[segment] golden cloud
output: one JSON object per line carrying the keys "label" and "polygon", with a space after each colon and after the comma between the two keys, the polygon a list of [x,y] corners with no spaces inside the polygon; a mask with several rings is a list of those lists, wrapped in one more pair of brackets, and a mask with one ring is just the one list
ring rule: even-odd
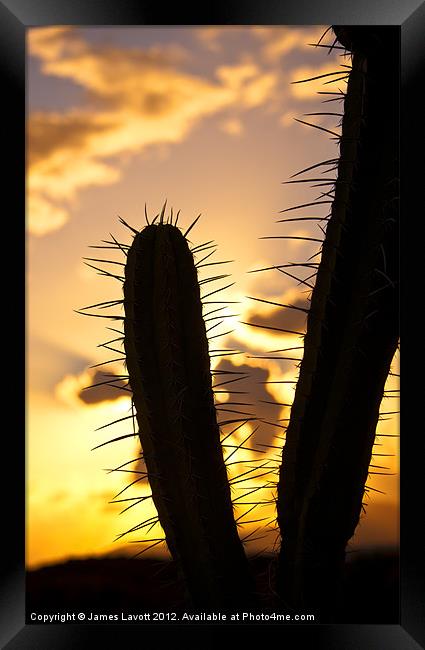
{"label": "golden cloud", "polygon": [[200,120],[230,107],[248,109],[265,103],[272,95],[277,78],[274,72],[265,73],[257,65],[246,63],[218,67],[215,82],[178,69],[175,65],[184,59],[184,54],[171,47],[160,52],[155,48],[145,49],[135,48],[121,49],[109,46],[91,46],[75,29],[59,27],[30,30],[29,53],[41,60],[41,72],[81,85],[87,92],[87,105],[62,112],[38,112],[30,115],[28,122],[28,227],[33,234],[41,235],[61,227],[67,220],[80,191],[86,188],[117,182],[123,172],[119,159],[126,155],[136,155],[149,146],[181,142]]}
{"label": "golden cloud", "polygon": [[[295,68],[291,73],[290,77],[291,85],[291,92],[294,98],[301,100],[306,100],[317,99],[317,92],[345,92],[346,86],[346,81],[345,76],[349,73],[349,69],[343,66],[350,65],[344,58],[340,66],[334,61],[324,63],[320,66],[313,67],[305,66]],[[302,80],[313,79],[310,81],[303,82]]]}
{"label": "golden cloud", "polygon": [[56,60],[64,54],[65,50],[70,51],[81,48],[81,42],[78,38],[74,29],[69,26],[53,26],[55,27],[37,28],[31,29],[27,32],[28,42],[28,50],[29,54],[40,58],[44,61]]}
{"label": "golden cloud", "polygon": [[326,28],[322,26],[316,26],[305,28],[284,27],[276,28],[270,27],[256,28],[256,34],[265,41],[262,51],[263,56],[270,61],[278,61],[284,56],[295,50],[303,49],[308,44],[317,43],[324,32]]}
{"label": "golden cloud", "polygon": [[50,200],[43,197],[42,194],[34,193],[28,197],[27,206],[27,218],[26,220],[27,230],[35,235],[43,235],[47,232],[59,229],[68,221],[68,211],[60,206],[56,205]]}

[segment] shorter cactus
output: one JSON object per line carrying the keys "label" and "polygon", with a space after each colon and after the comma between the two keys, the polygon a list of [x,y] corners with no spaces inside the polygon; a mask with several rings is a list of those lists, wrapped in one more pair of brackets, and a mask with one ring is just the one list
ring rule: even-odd
{"label": "shorter cactus", "polygon": [[207,338],[196,268],[191,250],[185,237],[176,225],[164,222],[162,217],[158,224],[152,223],[136,234],[128,252],[125,268],[124,295],[124,341],[126,361],[142,446],[153,497],[171,554],[180,564],[194,605],[201,607],[239,607],[251,602],[251,587],[247,562],[234,519],[229,485],[220,442],[220,432],[215,410]]}

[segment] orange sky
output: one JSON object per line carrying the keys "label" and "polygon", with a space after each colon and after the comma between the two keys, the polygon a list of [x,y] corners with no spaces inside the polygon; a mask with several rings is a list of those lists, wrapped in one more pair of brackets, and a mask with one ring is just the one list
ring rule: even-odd
{"label": "orange sky", "polygon": [[[323,86],[332,77],[308,84],[290,84],[298,79],[345,69],[350,62],[335,52],[307,46],[321,37],[324,27],[206,28],[37,28],[29,30],[27,222],[28,294],[27,563],[31,566],[120,549],[113,537],[151,515],[149,501],[119,515],[121,507],[107,503],[125,487],[129,474],[104,472],[138,455],[137,440],[130,439],[90,452],[91,448],[107,439],[104,432],[95,429],[128,413],[129,398],[99,392],[84,401],[81,389],[92,381],[95,371],[87,367],[110,358],[98,344],[108,339],[103,320],[76,315],[74,309],[120,297],[120,286],[112,279],[101,277],[83,264],[82,257],[96,257],[88,247],[108,238],[110,232],[126,243],[130,236],[118,221],[118,214],[138,228],[144,224],[143,207],[146,201],[150,215],[159,211],[165,199],[181,214],[182,226],[188,225],[200,211],[203,215],[193,232],[193,243],[214,239],[219,247],[215,259],[236,260],[228,267],[235,285],[226,291],[226,299],[239,301],[236,316],[227,320],[225,331],[233,328],[232,334],[214,340],[214,347],[233,347],[243,351],[230,362],[251,372],[244,389],[251,393],[254,411],[266,419],[288,416],[260,400],[292,401],[293,391],[289,384],[259,385],[259,381],[295,378],[296,363],[252,359],[274,349],[303,345],[301,337],[280,336],[240,324],[250,318],[285,323],[294,315],[247,299],[247,295],[285,303],[306,300],[302,286],[279,272],[249,274],[252,269],[306,259],[318,249],[313,243],[258,239],[267,235],[321,236],[317,225],[276,224],[281,209],[316,198],[317,190],[283,183],[290,175],[313,163],[337,156],[337,144],[324,133],[299,124],[292,118],[309,119],[335,130],[338,116],[304,118],[305,112],[339,111],[339,102],[323,104],[319,92],[345,88],[343,79]],[[386,493],[369,492],[368,515],[363,518],[351,546],[398,543],[398,439],[383,436],[375,452],[392,456],[376,457],[375,464],[387,467],[391,476],[372,476],[368,485]],[[273,466],[274,453],[238,452],[231,460],[264,457],[265,469]],[[263,425],[256,436],[257,443],[270,444],[277,429]],[[247,550],[271,549],[277,533],[271,531],[267,538],[248,546]],[[380,433],[397,433],[398,423],[391,417],[379,424]],[[148,487],[137,485],[123,493],[129,497],[148,494]],[[128,432],[126,421],[109,429],[111,438]],[[233,435],[234,444],[251,431],[249,423]],[[382,411],[395,411],[398,400],[387,397]],[[263,506],[257,517],[274,517],[272,506]],[[241,536],[248,534],[259,524],[241,526]],[[317,206],[313,214],[326,214],[326,206]],[[387,388],[397,388],[397,378],[391,377]],[[298,319],[293,328],[302,331],[304,321]],[[263,490],[264,501],[274,492]],[[120,372],[120,364],[111,364],[111,369]],[[252,479],[253,488],[265,479]],[[150,537],[159,537],[157,526]]]}

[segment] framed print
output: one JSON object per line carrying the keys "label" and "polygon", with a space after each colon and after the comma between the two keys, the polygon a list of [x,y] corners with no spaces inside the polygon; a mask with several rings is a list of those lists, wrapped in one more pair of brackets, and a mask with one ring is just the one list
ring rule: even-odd
{"label": "framed print", "polygon": [[24,242],[22,266],[6,282],[6,305],[22,290],[22,310],[12,308],[12,333],[22,335],[7,366],[20,369],[24,407],[14,408],[13,431],[7,434],[5,540],[1,641],[4,648],[71,648],[139,634],[144,641],[187,636],[211,647],[230,626],[330,649],[424,647],[425,594],[419,580],[422,551],[411,504],[422,502],[419,444],[400,431],[400,245],[408,215],[418,211],[412,146],[420,141],[417,116],[423,49],[424,6],[417,0],[395,7],[392,2],[370,3],[286,3],[278,7],[232,4],[161,13],[149,3],[18,1],[1,3],[2,69],[5,85],[6,192],[17,233],[6,237]]}

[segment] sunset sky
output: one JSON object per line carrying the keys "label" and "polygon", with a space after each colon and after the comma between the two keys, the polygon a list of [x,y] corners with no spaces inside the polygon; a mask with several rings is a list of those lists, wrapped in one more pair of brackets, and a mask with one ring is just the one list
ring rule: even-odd
{"label": "sunset sky", "polygon": [[[136,228],[144,226],[144,204],[152,217],[160,211],[165,199],[180,215],[182,227],[188,227],[199,213],[203,215],[189,237],[195,245],[213,239],[219,248],[213,260],[235,260],[217,273],[231,273],[233,277],[212,288],[235,282],[223,294],[229,301],[240,301],[226,313],[236,314],[216,330],[233,333],[214,339],[214,347],[239,349],[242,354],[212,361],[215,368],[245,370],[250,376],[240,384],[254,405],[249,410],[265,421],[288,417],[289,410],[264,403],[268,401],[291,403],[295,389],[289,384],[261,384],[296,378],[297,362],[251,358],[279,349],[303,346],[301,337],[251,328],[240,322],[250,320],[304,332],[305,315],[250,300],[248,296],[284,303],[307,304],[306,287],[279,271],[248,273],[255,269],[305,260],[316,252],[320,244],[298,240],[259,239],[279,235],[319,238],[323,235],[315,221],[277,223],[282,209],[314,200],[324,189],[301,184],[281,184],[298,171],[317,162],[339,156],[334,136],[296,122],[294,118],[313,122],[338,133],[338,116],[305,117],[306,112],[341,112],[341,102],[320,103],[329,97],[316,92],[343,90],[350,60],[338,51],[311,47],[325,31],[326,27],[192,27],[33,28],[28,31],[27,176],[27,361],[27,561],[29,567],[124,549],[141,550],[114,537],[154,514],[149,501],[118,514],[128,503],[108,504],[137,475],[104,472],[139,455],[138,440],[132,438],[91,451],[96,445],[129,432],[128,421],[97,431],[101,426],[128,414],[130,399],[119,391],[81,388],[100,380],[96,370],[88,367],[118,356],[97,345],[114,337],[104,326],[115,324],[77,314],[75,310],[98,302],[121,298],[121,286],[115,279],[102,277],[84,264],[83,257],[123,260],[113,252],[88,248],[114,236],[129,245],[130,233],[119,223],[118,214]],[[389,472],[391,476],[371,475],[367,511],[349,548],[398,543],[398,438],[382,437],[376,443],[375,472]],[[259,446],[259,452],[238,451],[231,460],[264,458],[265,468],[253,473],[252,481],[234,487],[234,497],[275,478],[274,474],[254,478],[277,465],[278,450]],[[248,552],[272,547],[277,535],[264,521],[240,527],[242,537],[259,528],[260,541],[247,545]],[[282,445],[282,429],[263,423],[254,438],[258,445]],[[387,415],[377,428],[380,433],[397,434],[399,421]],[[299,216],[326,215],[330,205],[324,204],[296,212]],[[254,429],[250,422],[239,429],[228,441],[236,445]],[[137,497],[149,493],[149,486],[135,485],[118,498]],[[390,391],[382,406],[382,412],[396,411],[398,401]],[[274,516],[273,506],[262,506],[246,519]],[[290,82],[337,71],[341,74],[298,85]],[[308,177],[316,179],[335,175],[315,170]],[[122,373],[122,364],[113,362],[105,370]],[[272,488],[259,492],[263,501],[274,495]],[[396,376],[387,381],[389,391],[397,388]],[[236,510],[242,522],[247,505]],[[149,537],[160,537],[157,525]],[[302,358],[302,348],[289,355]],[[328,33],[322,43],[333,41]],[[305,279],[310,273],[297,271]]]}

